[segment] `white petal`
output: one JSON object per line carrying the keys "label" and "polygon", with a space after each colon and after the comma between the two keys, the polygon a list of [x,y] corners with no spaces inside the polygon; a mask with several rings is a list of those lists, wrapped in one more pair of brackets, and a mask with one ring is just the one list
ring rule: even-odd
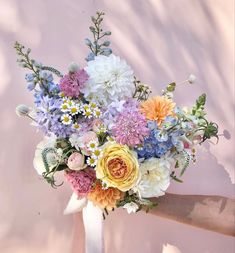
{"label": "white petal", "polygon": [[80,212],[87,204],[87,198],[84,198],[78,199],[77,195],[74,193],[73,193],[64,211],[64,215],[72,214],[73,213]]}

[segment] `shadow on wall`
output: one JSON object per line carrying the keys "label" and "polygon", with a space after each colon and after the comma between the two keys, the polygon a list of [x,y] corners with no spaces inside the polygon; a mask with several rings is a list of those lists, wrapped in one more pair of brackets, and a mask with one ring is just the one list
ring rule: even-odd
{"label": "shadow on wall", "polygon": [[[32,167],[34,147],[42,135],[35,135],[35,130],[29,126],[27,121],[15,117],[15,106],[20,103],[32,104],[32,100],[26,90],[23,79],[23,71],[16,67],[15,53],[11,46],[16,39],[33,48],[33,56],[48,65],[53,65],[62,70],[66,71],[67,64],[72,61],[76,61],[81,65],[85,64],[84,59],[88,51],[82,40],[89,35],[89,16],[94,14],[96,10],[104,10],[107,14],[105,21],[106,28],[113,32],[112,41],[114,52],[127,60],[141,80],[151,85],[155,92],[159,92],[169,81],[180,81],[186,79],[190,73],[194,73],[199,80],[194,87],[186,86],[177,88],[175,95],[177,103],[189,105],[199,95],[205,91],[208,95],[207,109],[210,118],[219,123],[221,132],[226,128],[232,139],[221,138],[219,145],[207,145],[199,148],[198,163],[186,172],[184,185],[172,184],[170,191],[189,193],[232,195],[233,189],[227,173],[234,179],[234,131],[234,123],[233,72],[233,32],[231,32],[232,3],[221,1],[153,0],[143,1],[139,0],[107,1],[83,0],[57,1],[56,7],[52,1],[32,1],[0,0],[0,31],[2,40],[0,42],[0,96],[1,120],[0,129],[1,133],[0,168],[3,177],[0,178],[1,189],[0,202],[0,251],[6,253],[20,252],[51,253],[68,252],[71,236],[72,219],[61,215],[69,195],[69,189],[60,188],[57,192],[51,189],[37,177]],[[167,221],[143,215],[129,216],[118,210],[117,215],[113,214],[107,222],[107,253],[116,253],[123,244],[123,252],[138,252],[189,253],[206,252],[208,247],[212,253],[229,252],[233,246],[232,241],[227,238]],[[176,245],[179,249],[169,246],[161,246],[167,243]],[[133,246],[126,238],[136,242]]]}

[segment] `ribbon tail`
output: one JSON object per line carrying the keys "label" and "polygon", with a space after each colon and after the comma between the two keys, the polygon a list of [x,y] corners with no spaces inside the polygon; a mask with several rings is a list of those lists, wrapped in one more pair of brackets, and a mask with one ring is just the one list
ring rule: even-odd
{"label": "ribbon tail", "polygon": [[86,237],[85,241],[86,249],[86,253],[104,253],[104,237],[103,232],[104,234],[103,227],[103,217],[101,209],[93,205],[92,202],[88,201],[87,206],[83,208],[83,218],[85,230]]}
{"label": "ribbon tail", "polygon": [[80,212],[87,204],[87,199],[85,198],[78,199],[77,195],[74,193],[73,193],[64,211],[64,213],[65,215],[70,214],[77,213],[75,212]]}

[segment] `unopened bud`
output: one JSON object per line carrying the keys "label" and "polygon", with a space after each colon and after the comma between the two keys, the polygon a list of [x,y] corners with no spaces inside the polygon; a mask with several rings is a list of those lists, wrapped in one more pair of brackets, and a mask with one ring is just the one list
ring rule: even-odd
{"label": "unopened bud", "polygon": [[195,75],[191,74],[190,75],[188,79],[188,81],[191,85],[192,84],[194,83],[196,79]]}
{"label": "unopened bud", "polygon": [[78,64],[77,64],[74,62],[70,63],[70,64],[68,68],[69,72],[72,73],[76,72],[79,68]]}
{"label": "unopened bud", "polygon": [[17,106],[15,112],[16,110],[16,113],[19,117],[28,116],[28,115],[30,111],[29,107],[25,105],[22,104]]}

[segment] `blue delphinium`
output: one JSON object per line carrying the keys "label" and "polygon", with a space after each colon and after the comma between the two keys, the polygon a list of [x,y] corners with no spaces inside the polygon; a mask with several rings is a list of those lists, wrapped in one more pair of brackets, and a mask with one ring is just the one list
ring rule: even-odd
{"label": "blue delphinium", "polygon": [[35,93],[42,93],[45,95],[55,95],[59,93],[60,92],[59,85],[53,82],[53,76],[50,72],[42,70],[39,72],[39,76],[40,80],[36,76],[36,74],[32,73],[27,73],[25,76],[25,78],[27,82],[27,87],[29,91],[35,90]]}
{"label": "blue delphinium", "polygon": [[156,157],[159,158],[167,153],[173,146],[170,135],[168,135],[167,131],[162,130],[158,129],[156,122],[152,121],[148,121],[148,127],[150,130],[150,134],[148,137],[144,138],[143,146],[139,148],[136,150],[139,158],[143,158],[147,159],[152,157]]}

